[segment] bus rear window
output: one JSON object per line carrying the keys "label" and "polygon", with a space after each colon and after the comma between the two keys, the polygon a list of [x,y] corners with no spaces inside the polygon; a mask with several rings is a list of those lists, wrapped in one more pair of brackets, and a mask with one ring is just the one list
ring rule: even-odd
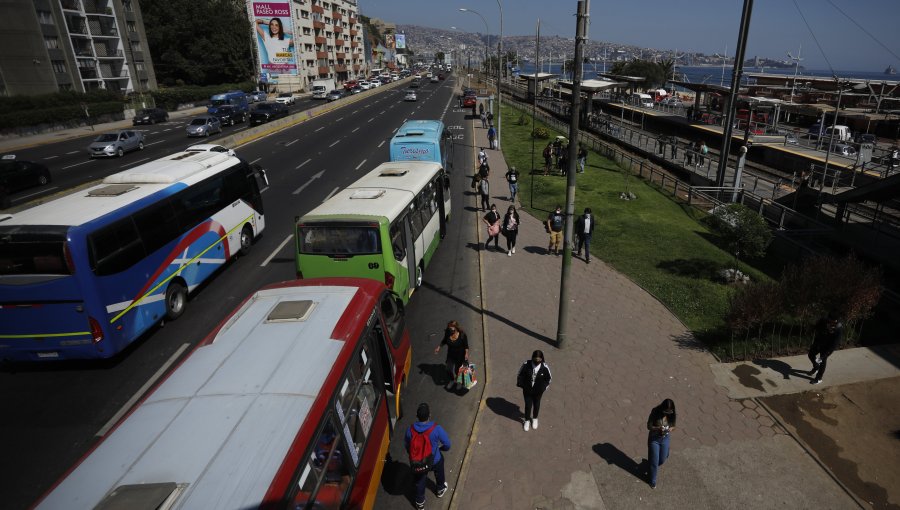
{"label": "bus rear window", "polygon": [[381,254],[381,247],[378,226],[315,226],[307,225],[299,227],[300,243],[299,250],[301,254],[338,255],[358,255]]}
{"label": "bus rear window", "polygon": [[71,275],[71,269],[66,261],[65,248],[66,240],[64,232],[45,232],[36,230],[11,233],[7,232],[0,232],[0,276],[15,275]]}

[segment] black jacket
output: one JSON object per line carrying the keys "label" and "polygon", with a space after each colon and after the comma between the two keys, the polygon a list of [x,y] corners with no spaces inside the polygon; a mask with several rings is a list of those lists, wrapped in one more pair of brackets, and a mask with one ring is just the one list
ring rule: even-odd
{"label": "black jacket", "polygon": [[[575,231],[579,236],[584,234],[584,228],[585,218],[587,217],[583,214],[576,219]],[[588,235],[592,235],[595,227],[596,221],[596,217],[591,213],[591,218]]]}
{"label": "black jacket", "polygon": [[537,374],[532,382],[533,370],[533,365],[530,359],[524,362],[519,371],[517,377],[517,386],[523,389],[526,393],[533,394],[542,394],[548,387],[551,381],[551,375],[550,370],[547,364],[543,363]]}

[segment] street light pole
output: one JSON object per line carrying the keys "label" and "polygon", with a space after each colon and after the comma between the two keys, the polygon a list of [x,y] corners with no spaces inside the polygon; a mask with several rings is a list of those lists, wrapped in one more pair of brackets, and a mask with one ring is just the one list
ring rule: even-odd
{"label": "street light pole", "polygon": [[743,70],[743,65],[753,5],[753,0],[744,0],[743,8],[736,51],[729,97],[726,105],[727,109],[725,117],[725,123],[715,185],[723,188],[731,146],[734,119],[740,82]]}
{"label": "street light pole", "polygon": [[503,25],[503,18],[502,5],[500,0],[497,0],[500,17],[499,42],[498,57],[498,71],[497,94],[497,121],[496,136],[497,150],[501,150],[501,135],[502,115],[501,111],[502,97],[502,92],[501,87],[503,72],[503,47],[502,43]]}

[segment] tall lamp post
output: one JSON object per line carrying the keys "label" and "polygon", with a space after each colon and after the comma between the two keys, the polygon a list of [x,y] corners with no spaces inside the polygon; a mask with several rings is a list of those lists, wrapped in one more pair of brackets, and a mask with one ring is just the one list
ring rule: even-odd
{"label": "tall lamp post", "polygon": [[[477,15],[484,23],[486,32],[484,33],[489,37],[489,30],[488,25],[485,18],[481,14],[476,11],[472,9],[466,8],[459,8],[459,11],[464,12],[469,12]],[[485,41],[484,62],[484,66],[488,65],[488,41]]]}
{"label": "tall lamp post", "polygon": [[503,47],[502,43],[503,23],[503,18],[502,5],[500,0],[497,0],[500,18],[498,57],[498,70],[497,93],[497,125],[496,134],[497,150],[501,150],[501,135],[502,115],[500,107],[502,102],[501,85],[503,73]]}

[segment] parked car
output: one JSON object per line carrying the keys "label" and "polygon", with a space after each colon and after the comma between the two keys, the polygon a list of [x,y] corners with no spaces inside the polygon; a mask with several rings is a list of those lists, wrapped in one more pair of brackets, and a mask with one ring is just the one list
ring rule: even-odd
{"label": "parked car", "polygon": [[869,143],[873,145],[877,145],[877,139],[876,135],[869,133],[857,133],[854,138],[854,142],[858,144]]}
{"label": "parked car", "polygon": [[417,101],[417,95],[415,91],[413,90],[407,90],[404,97],[404,101]]}
{"label": "parked car", "polygon": [[16,159],[16,156],[11,154],[0,157],[0,195],[14,192],[34,186],[41,186],[51,182],[51,176],[49,170],[45,165],[29,161]]}
{"label": "parked car", "polygon": [[374,79],[369,81],[369,85],[370,89],[372,88],[376,88],[382,85],[380,81],[378,79]]}
{"label": "parked car", "polygon": [[410,84],[410,88],[418,88],[420,87],[420,83],[418,79],[413,79]]}
{"label": "parked car", "polygon": [[268,122],[275,119],[285,117],[287,116],[289,112],[287,106],[276,102],[268,102],[258,104],[255,109],[251,112],[249,120],[251,126]]}
{"label": "parked car", "polygon": [[285,105],[295,105],[295,99],[292,93],[287,92],[285,93],[281,93],[276,97],[275,102]]}
{"label": "parked car", "polygon": [[192,145],[185,149],[185,152],[209,152],[226,153],[232,156],[235,155],[234,151],[225,147],[221,145],[213,144],[196,144]]}
{"label": "parked car", "polygon": [[463,107],[466,108],[470,108],[476,105],[477,104],[477,100],[476,96],[472,96],[468,95],[464,97],[463,102]]}
{"label": "parked car", "polygon": [[663,105],[675,107],[684,107],[683,102],[679,98],[675,97],[667,97],[661,101],[662,106]]}
{"label": "parked car", "polygon": [[330,92],[326,97],[327,102],[335,101],[345,97],[346,94],[344,90],[340,89],[335,89]]}
{"label": "parked car", "polygon": [[847,157],[854,157],[858,154],[856,150],[853,146],[846,144],[834,144],[832,147],[832,153],[840,155]]}
{"label": "parked car", "polygon": [[358,86],[363,90],[369,90],[371,87],[370,82],[366,80],[362,80],[358,82]]}
{"label": "parked car", "polygon": [[255,90],[249,94],[252,99],[252,102],[265,102],[267,99],[267,93],[263,91],[259,90]]}
{"label": "parked car", "polygon": [[204,116],[193,118],[186,128],[186,132],[189,137],[199,136],[203,136],[207,137],[214,133],[221,133],[222,131],[221,123],[218,117],[211,115],[206,115]]}
{"label": "parked car", "polygon": [[167,112],[163,109],[159,108],[147,108],[139,111],[133,119],[133,125],[148,124],[154,124],[158,122],[163,122],[167,121],[169,117]]}
{"label": "parked car", "polygon": [[437,75],[432,75],[430,79],[431,84],[432,83],[436,83],[439,82],[439,79]]}
{"label": "parked car", "polygon": [[142,150],[144,147],[144,134],[138,131],[122,130],[100,134],[88,147],[88,151],[91,158],[100,157],[122,157],[127,152],[135,150]]}
{"label": "parked car", "polygon": [[795,133],[791,132],[788,132],[784,134],[785,138],[785,144],[790,145],[798,145],[799,141]]}
{"label": "parked car", "polygon": [[214,115],[219,120],[222,125],[234,125],[238,123],[245,123],[248,114],[244,111],[231,106],[220,106]]}

